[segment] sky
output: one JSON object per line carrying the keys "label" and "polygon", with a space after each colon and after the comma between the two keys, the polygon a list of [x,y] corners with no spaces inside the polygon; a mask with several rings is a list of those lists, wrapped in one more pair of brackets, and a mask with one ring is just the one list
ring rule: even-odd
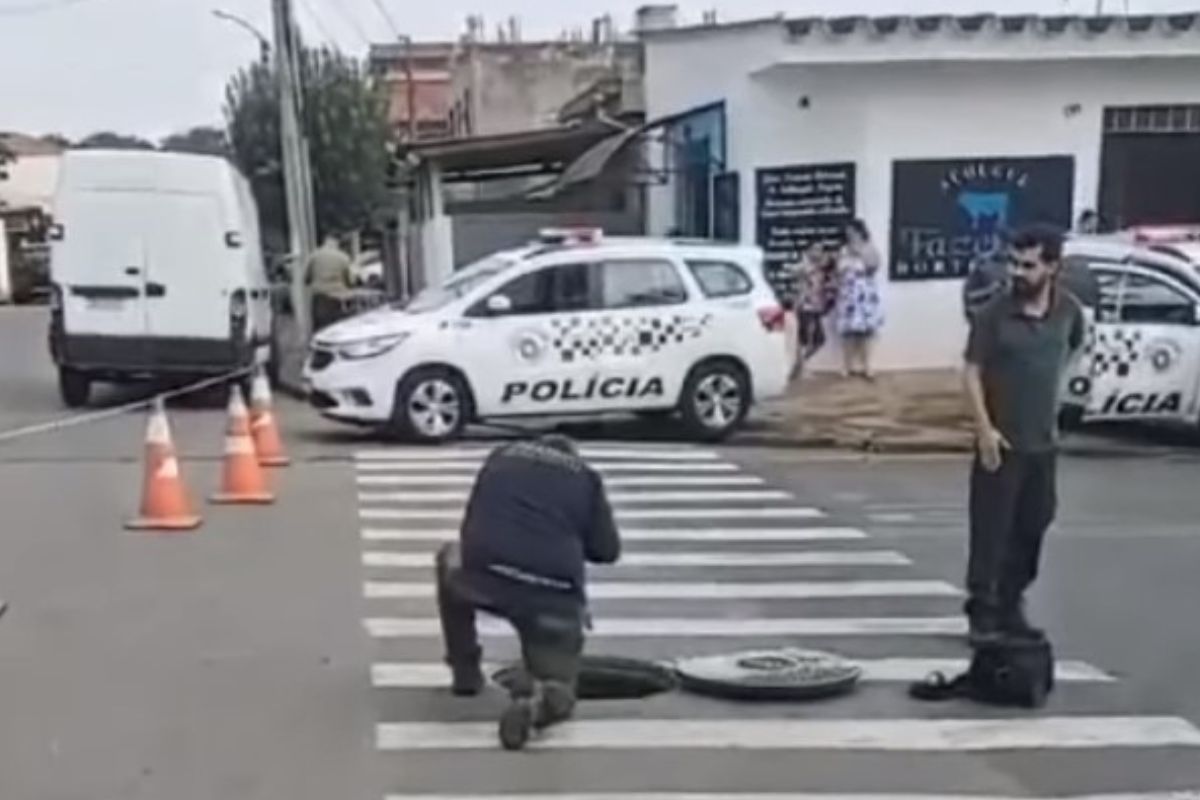
{"label": "sky", "polygon": [[[213,16],[214,8],[239,15],[270,35],[270,0],[0,0],[0,129],[37,134],[59,132],[77,138],[102,129],[156,138],[196,125],[221,124],[223,89],[227,76],[257,57],[258,45],[252,34]],[[364,55],[368,43],[395,40],[398,31],[422,39],[454,39],[462,32],[467,14],[483,13],[490,29],[512,14],[520,18],[524,38],[555,38],[564,28],[590,28],[590,20],[608,12],[623,31],[631,26],[635,9],[647,0],[455,0],[421,3],[410,0],[293,0],[301,27],[307,39],[329,42],[348,54]],[[704,11],[715,9],[722,21],[774,15],[906,14],[945,12],[1091,13],[1097,0],[681,0],[681,19],[698,23]],[[1106,0],[1109,12],[1164,12],[1200,9],[1200,0]]]}

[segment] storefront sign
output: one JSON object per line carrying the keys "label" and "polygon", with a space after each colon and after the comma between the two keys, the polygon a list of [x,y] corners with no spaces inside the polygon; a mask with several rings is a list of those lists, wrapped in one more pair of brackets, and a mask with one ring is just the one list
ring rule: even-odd
{"label": "storefront sign", "polygon": [[850,163],[800,165],[761,169],[757,173],[757,242],[765,251],[768,277],[782,295],[790,294],[785,268],[799,261],[805,248],[813,241],[840,243],[846,223],[855,216],[855,165]]}
{"label": "storefront sign", "polygon": [[1033,223],[1048,223],[1067,231],[1071,224],[1074,158],[1069,156],[1030,158],[992,158],[894,162],[890,278],[895,281],[965,278],[974,259],[997,248],[1000,233]]}

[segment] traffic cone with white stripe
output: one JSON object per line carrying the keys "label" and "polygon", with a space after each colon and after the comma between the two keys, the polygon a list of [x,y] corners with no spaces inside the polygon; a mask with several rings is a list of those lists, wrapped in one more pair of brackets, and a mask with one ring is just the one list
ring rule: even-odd
{"label": "traffic cone with white stripe", "polygon": [[253,380],[251,395],[251,430],[255,445],[259,464],[268,467],[283,467],[290,464],[290,460],[287,456],[273,410],[273,401],[269,382],[264,371],[259,367]]}
{"label": "traffic cone with white stripe", "polygon": [[155,402],[148,424],[145,447],[144,482],[139,516],[126,523],[126,528],[132,530],[163,531],[188,531],[199,527],[202,519],[193,512],[192,504],[182,479],[163,400],[159,398]]}
{"label": "traffic cone with white stripe", "polygon": [[225,505],[265,505],[275,502],[275,496],[268,488],[265,474],[259,463],[250,427],[249,416],[240,387],[234,384],[231,390],[221,490],[211,498],[211,503]]}

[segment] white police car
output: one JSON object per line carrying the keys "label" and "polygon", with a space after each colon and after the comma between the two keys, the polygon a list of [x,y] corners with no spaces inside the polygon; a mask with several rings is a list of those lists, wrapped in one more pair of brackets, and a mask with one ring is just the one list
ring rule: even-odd
{"label": "white police car", "polygon": [[1145,231],[1133,231],[1111,236],[1073,238],[1066,243],[1065,256],[1068,265],[1085,264],[1098,281],[1099,286],[1088,343],[1082,358],[1068,376],[1064,402],[1069,419],[1084,421],[1132,420],[1200,425],[1200,266],[1174,244],[1167,246],[1158,235],[1147,238]]}
{"label": "white police car", "polygon": [[784,393],[795,349],[786,314],[766,281],[760,249],[669,240],[604,238],[597,232],[544,232],[541,240],[521,249],[500,252],[459,271],[441,285],[422,292],[404,307],[383,308],[329,327],[316,334],[304,373],[312,404],[326,417],[345,422],[386,428],[416,441],[435,442],[453,438],[472,420],[524,416],[596,415],[612,412],[678,413],[694,437],[712,441],[726,436],[743,421],[752,403]]}

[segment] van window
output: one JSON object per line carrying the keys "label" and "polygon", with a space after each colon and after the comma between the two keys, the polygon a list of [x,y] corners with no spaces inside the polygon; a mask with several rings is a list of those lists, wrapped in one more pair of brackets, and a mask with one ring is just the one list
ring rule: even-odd
{"label": "van window", "polygon": [[1166,283],[1157,279],[1131,272],[1126,278],[1122,294],[1121,321],[1129,323],[1150,323],[1184,325],[1192,325],[1196,322],[1195,302],[1187,295]]}
{"label": "van window", "polygon": [[675,268],[670,262],[651,260],[613,260],[598,265],[600,307],[608,309],[616,309],[679,304],[687,301],[687,291]]}
{"label": "van window", "polygon": [[752,291],[753,283],[740,267],[732,263],[711,261],[687,261],[688,266],[707,298],[714,299],[744,295]]}

